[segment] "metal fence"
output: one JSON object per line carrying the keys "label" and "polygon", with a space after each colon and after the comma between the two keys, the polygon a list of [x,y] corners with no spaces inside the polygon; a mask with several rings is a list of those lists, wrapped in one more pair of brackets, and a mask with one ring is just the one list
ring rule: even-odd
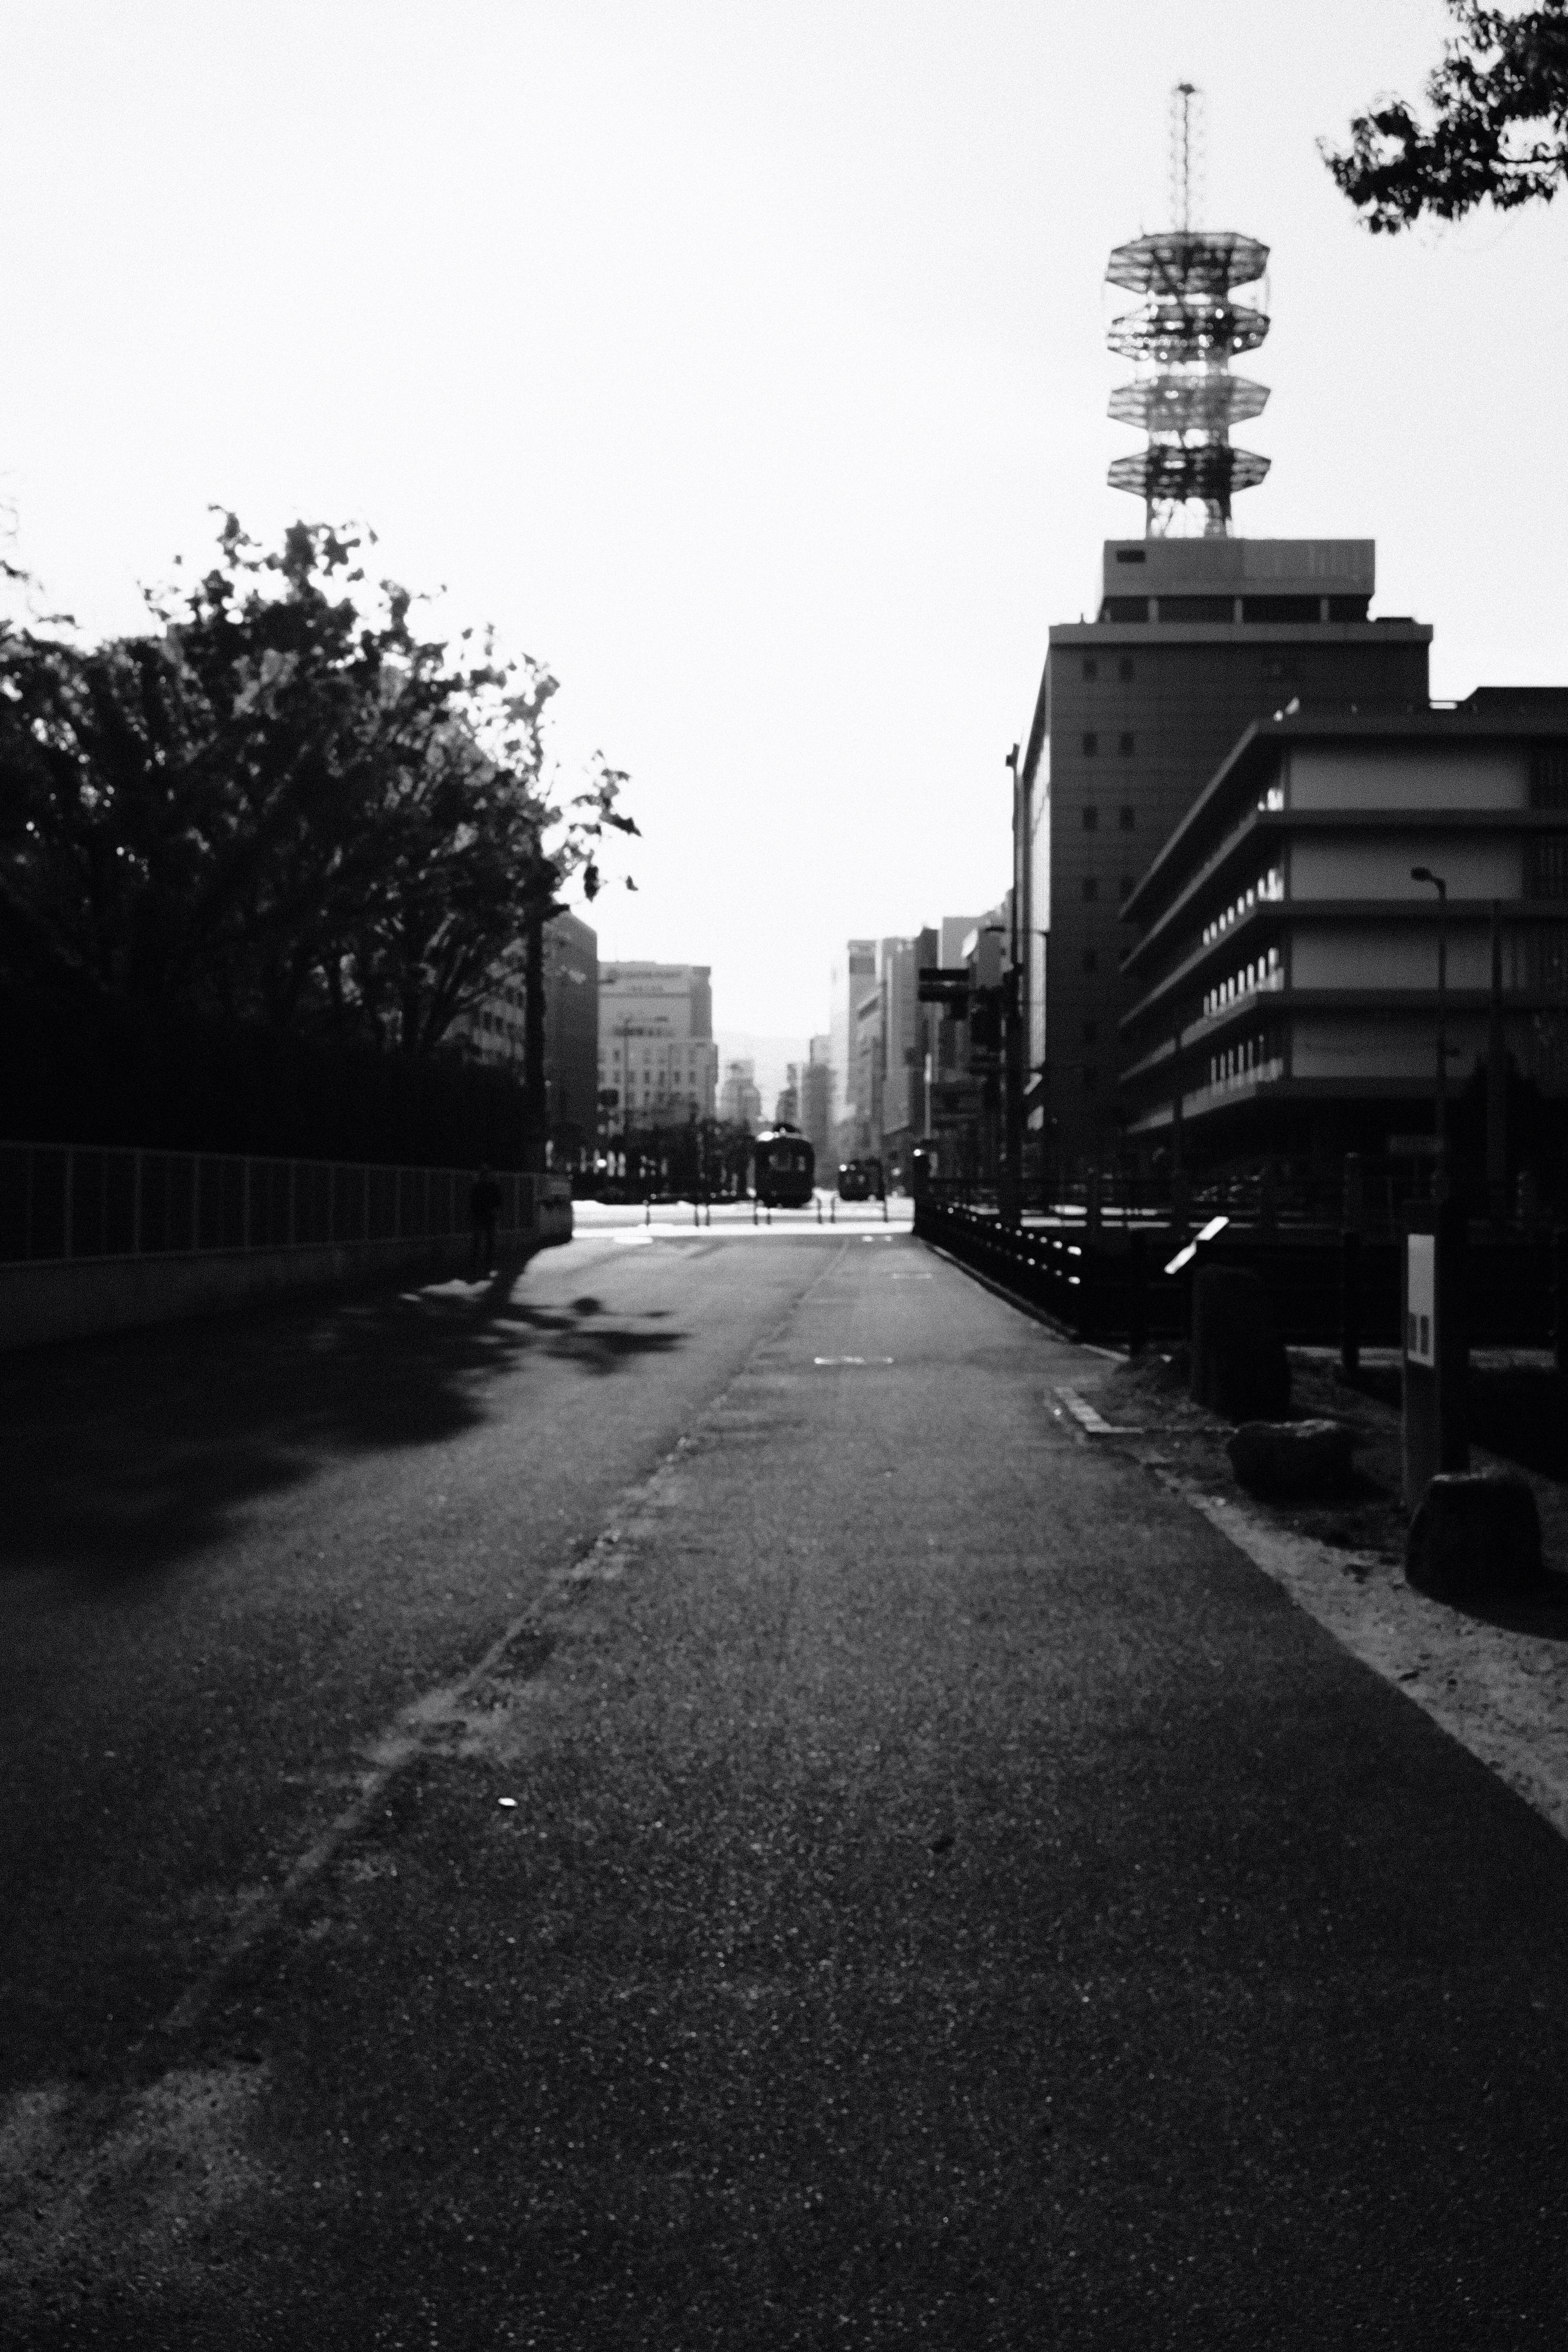
{"label": "metal fence", "polygon": [[[0,1145],[0,1263],[297,1249],[459,1237],[469,1232],[472,1171],[79,1146],[4,1143]],[[536,1179],[514,1173],[497,1176],[501,1196],[497,1234],[506,1237],[535,1230]]]}
{"label": "metal fence", "polygon": [[[1038,1307],[1082,1339],[1135,1341],[1185,1337],[1190,1315],[1190,1271],[1171,1276],[1162,1271],[1176,1247],[1169,1227],[1090,1234],[1084,1225],[1003,1225],[995,1213],[928,1197],[916,1202],[915,1232]],[[1298,1345],[1394,1347],[1400,1342],[1401,1242],[1394,1238],[1316,1231],[1292,1234],[1234,1227],[1199,1251],[1201,1263],[1244,1267],[1259,1276],[1279,1338]],[[1466,1255],[1466,1322],[1470,1346],[1568,1349],[1568,1240],[1544,1230],[1527,1235],[1473,1235]]]}

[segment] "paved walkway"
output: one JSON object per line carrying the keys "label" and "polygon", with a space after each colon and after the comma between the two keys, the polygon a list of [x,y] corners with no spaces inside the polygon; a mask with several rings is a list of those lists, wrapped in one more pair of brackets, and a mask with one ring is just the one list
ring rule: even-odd
{"label": "paved walkway", "polygon": [[[1558,2346],[1568,2320],[1568,2039],[1558,1987],[1568,1931],[1568,1848],[1535,1813],[1307,1616],[1185,1502],[1052,1412],[1087,1360],[903,1235],[598,1241],[534,1263],[511,1305],[567,1340],[589,1323],[603,1359],[523,1348],[465,1376],[463,1428],[424,1442],[324,1450],[280,1501],[261,1491],[147,1601],[151,1696],[116,1692],[116,1737],[186,1755],[191,1710],[155,1669],[159,1641],[200,1640],[217,1698],[214,1768],[234,1852],[206,1871],[214,1917],[155,1957],[136,2034],[51,2067],[63,2023],[15,1941],[9,1978],[33,2021],[9,2111],[8,2293],[36,2344],[1095,2347]],[[100,1638],[102,1599],[62,1559],[17,1567],[6,1605],[29,1643],[37,1721],[93,1717],[69,1645]],[[236,1664],[246,1626],[292,1624],[315,1591],[307,1680],[342,1716],[307,1731],[275,1655],[247,1688]],[[155,1809],[127,1801],[115,1830],[153,1854],[147,1883],[187,1882],[166,1798],[185,1792],[185,1839],[211,1840],[194,1765],[174,1762]],[[90,1937],[80,1853],[37,1847],[26,1888],[33,1925],[64,1903]],[[226,1775],[245,1763],[265,1782],[252,1820]],[[610,1497],[600,1457],[641,1464]],[[289,1565],[308,1524],[318,1562]]]}

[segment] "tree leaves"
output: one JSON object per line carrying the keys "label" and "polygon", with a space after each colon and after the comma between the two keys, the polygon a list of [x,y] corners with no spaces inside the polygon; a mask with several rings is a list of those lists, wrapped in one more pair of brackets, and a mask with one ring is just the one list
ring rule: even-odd
{"label": "tree leaves", "polygon": [[1427,214],[1452,220],[1486,200],[1503,211],[1531,202],[1550,202],[1568,172],[1568,0],[1551,0],[1516,16],[1468,0],[1448,0],[1460,29],[1426,85],[1430,121],[1423,121],[1405,100],[1395,97],[1352,121],[1350,150],[1338,153],[1320,141],[1320,152],[1337,184],[1374,232],[1397,232]]}
{"label": "tree leaves", "polygon": [[277,551],[264,551],[224,509],[216,563],[192,590],[148,599],[163,633],[83,648],[24,632],[0,635],[0,975],[18,982],[60,982],[287,1030],[355,1035],[411,1055],[435,1052],[458,1019],[519,962],[528,926],[557,909],[559,890],[579,870],[590,898],[601,881],[595,848],[608,828],[636,834],[616,803],[626,778],[597,757],[563,817],[552,793],[541,724],[558,683],[541,664],[500,660],[491,631],[457,649],[416,633],[416,599],[390,579],[368,590],[357,558],[374,534],[296,522]]}

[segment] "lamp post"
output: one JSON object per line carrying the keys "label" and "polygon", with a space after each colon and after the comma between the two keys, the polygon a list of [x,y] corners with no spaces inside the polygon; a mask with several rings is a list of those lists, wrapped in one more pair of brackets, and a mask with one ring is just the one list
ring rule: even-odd
{"label": "lamp post", "polygon": [[1447,1055],[1446,1033],[1447,880],[1424,866],[1411,867],[1411,879],[1436,887],[1438,906],[1436,1106],[1436,1160],[1434,1198],[1440,1202],[1447,1197],[1446,1121],[1446,1069]]}

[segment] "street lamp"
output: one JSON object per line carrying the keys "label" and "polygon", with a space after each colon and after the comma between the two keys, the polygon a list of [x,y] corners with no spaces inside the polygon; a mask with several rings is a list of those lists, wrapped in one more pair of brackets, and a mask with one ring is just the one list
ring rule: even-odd
{"label": "street lamp", "polygon": [[1446,1136],[1446,1068],[1447,1055],[1446,1036],[1447,879],[1423,865],[1410,868],[1412,880],[1435,887],[1438,896],[1436,1112],[1436,1168],[1434,1198],[1441,1202],[1447,1196]]}

